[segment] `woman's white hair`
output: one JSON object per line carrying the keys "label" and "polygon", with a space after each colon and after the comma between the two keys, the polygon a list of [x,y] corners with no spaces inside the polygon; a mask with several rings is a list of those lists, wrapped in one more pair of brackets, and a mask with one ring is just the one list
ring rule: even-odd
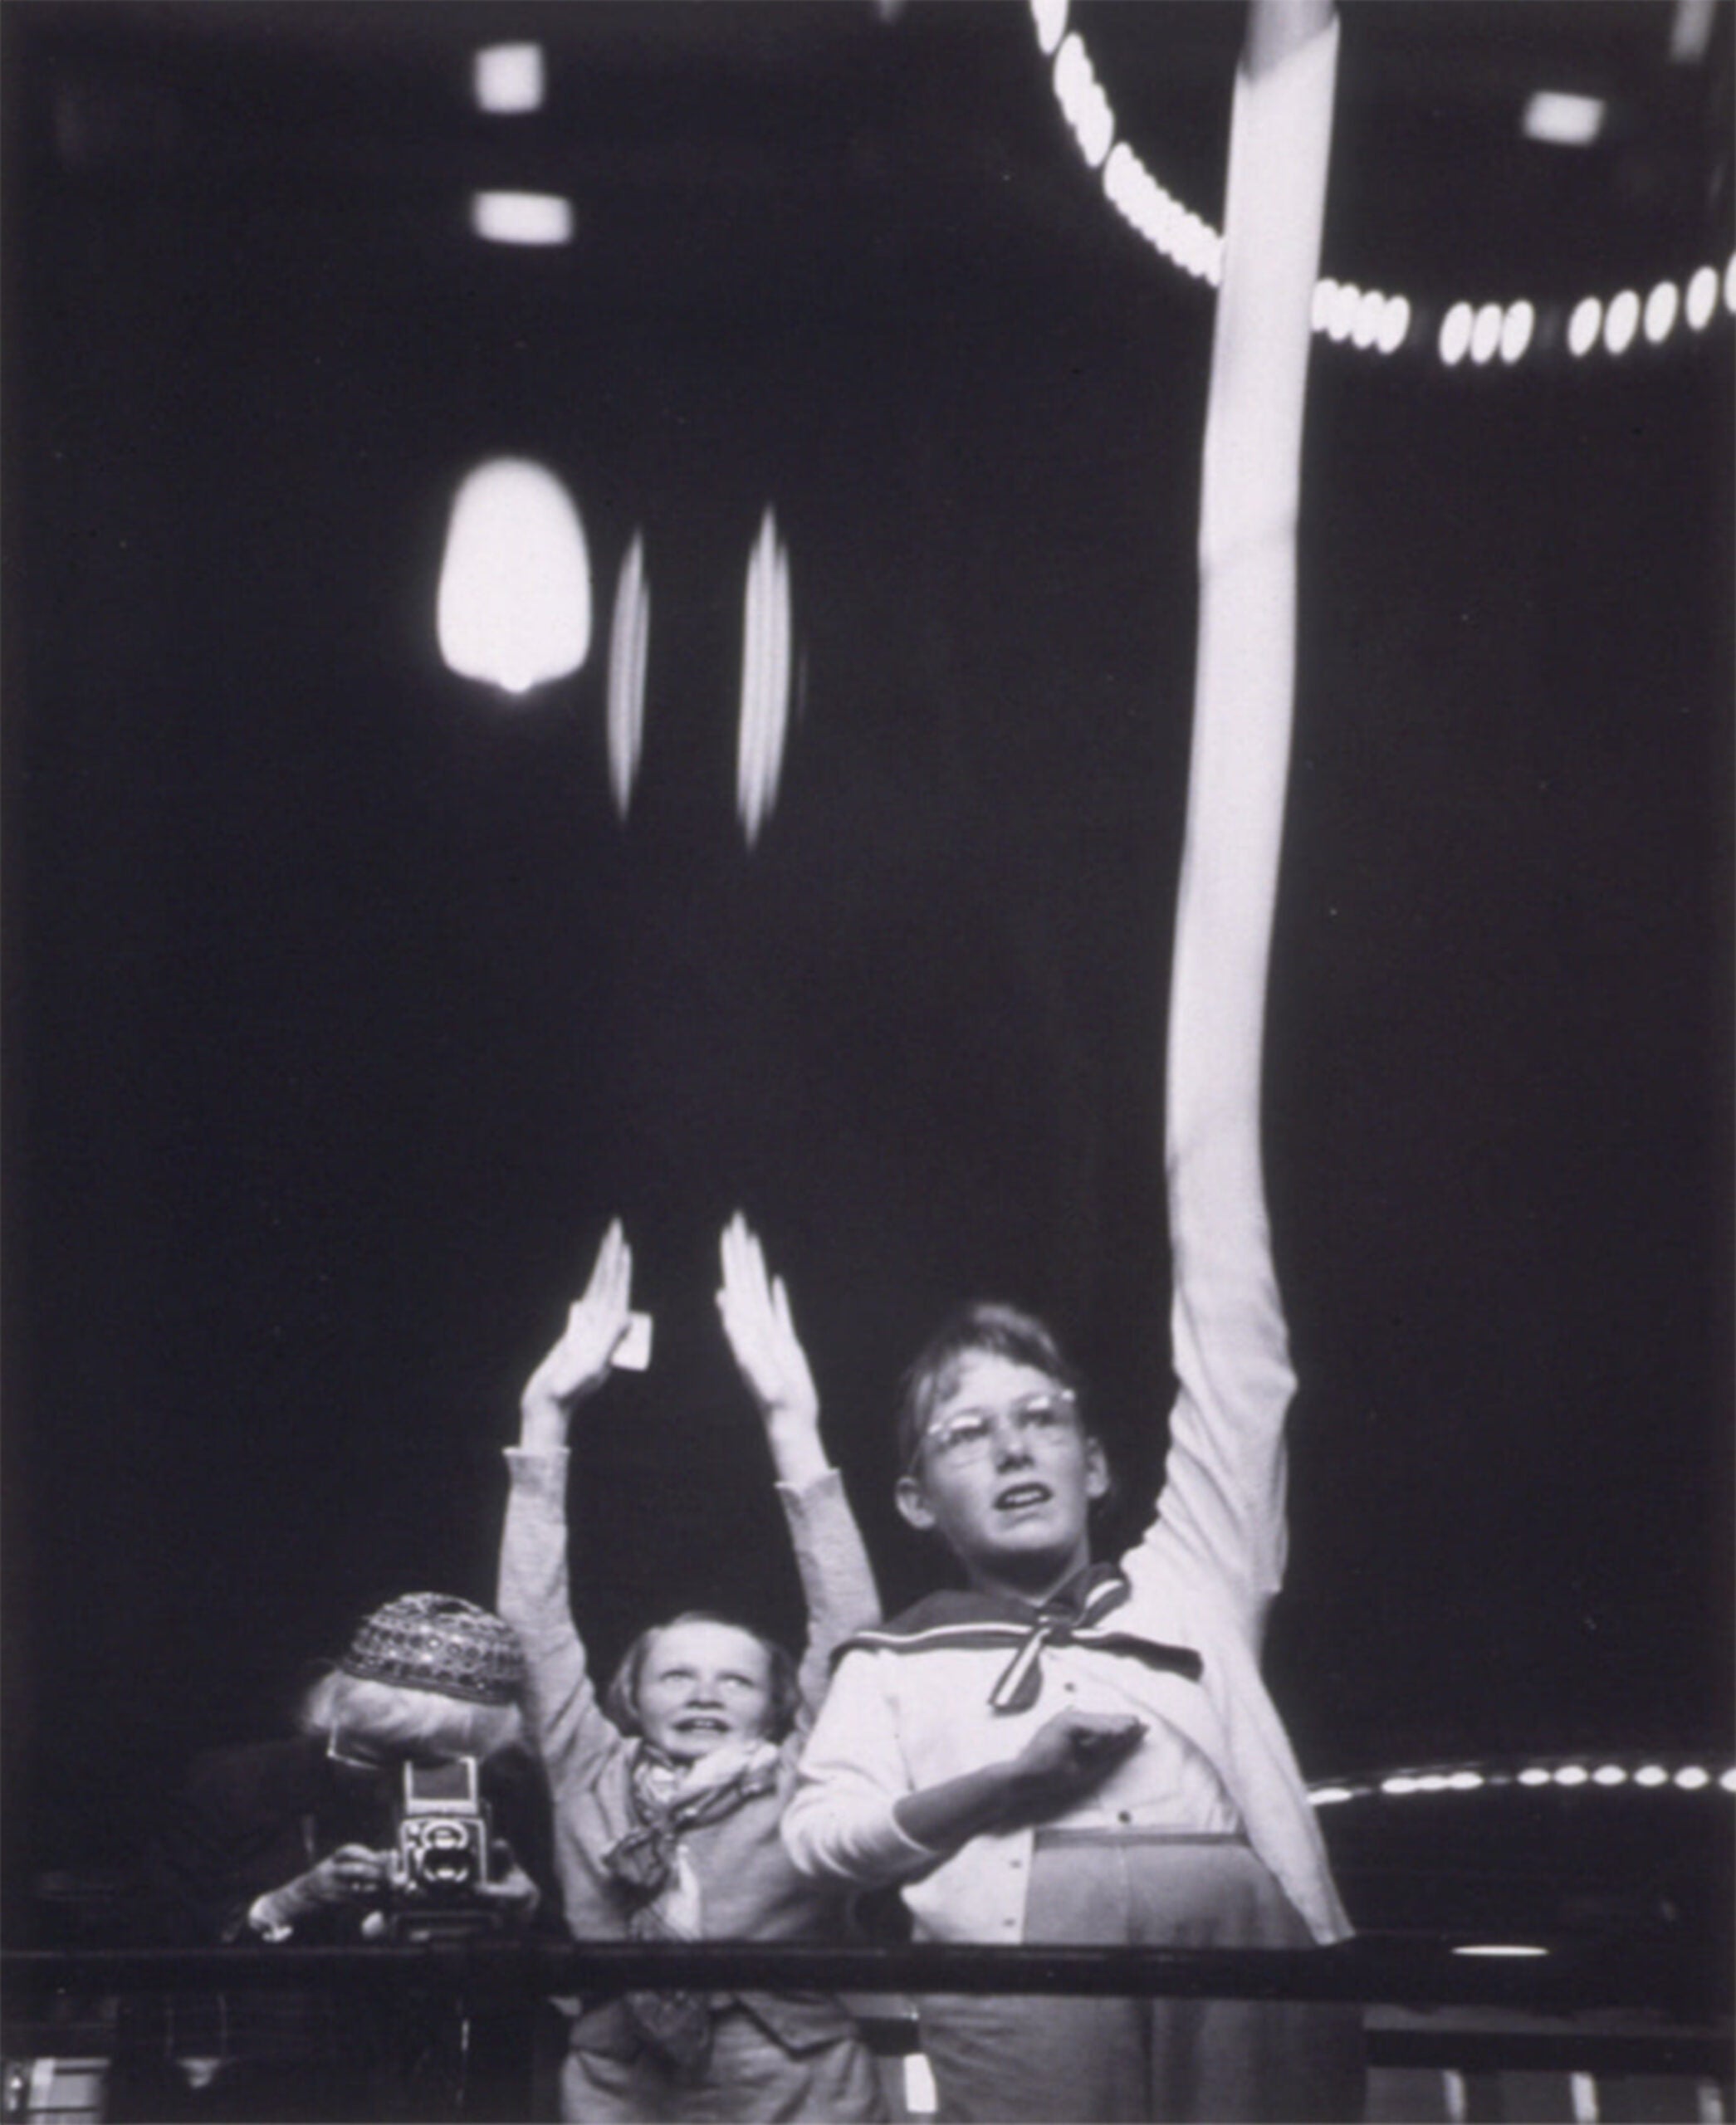
{"label": "woman's white hair", "polygon": [[420,1689],[364,1678],[337,1669],[315,1682],[302,1701],[298,1722],[302,1732],[330,1739],[350,1737],[365,1744],[370,1753],[388,1756],[467,1756],[485,1760],[522,1739],[522,1719],[517,1706],[483,1704]]}

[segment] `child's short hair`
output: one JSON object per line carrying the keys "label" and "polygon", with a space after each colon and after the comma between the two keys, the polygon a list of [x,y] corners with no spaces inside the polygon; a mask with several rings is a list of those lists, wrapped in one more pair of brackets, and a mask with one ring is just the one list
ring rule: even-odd
{"label": "child's short hair", "polygon": [[1073,1394],[1080,1406],[1083,1429],[1083,1384],[1050,1330],[1039,1317],[1007,1303],[976,1302],[960,1307],[946,1318],[920,1352],[902,1380],[897,1416],[897,1441],[900,1472],[912,1471],[927,1426],[939,1403],[952,1390],[966,1359],[974,1353],[988,1353],[1037,1370]]}
{"label": "child's short hair", "polygon": [[687,1624],[708,1624],[741,1631],[760,1646],[768,1660],[770,1693],[765,1739],[780,1743],[793,1728],[802,1704],[796,1662],[780,1644],[736,1619],[708,1610],[688,1610],[642,1630],[623,1653],[604,1696],[604,1710],[621,1732],[629,1737],[641,1735],[643,1729],[638,1698],[638,1683],[652,1641],[664,1630]]}

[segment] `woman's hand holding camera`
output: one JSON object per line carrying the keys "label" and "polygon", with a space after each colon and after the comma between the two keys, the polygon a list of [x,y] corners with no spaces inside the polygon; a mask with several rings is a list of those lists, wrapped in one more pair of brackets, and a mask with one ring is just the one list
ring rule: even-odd
{"label": "woman's hand holding camera", "polygon": [[521,1397],[521,1446],[528,1451],[544,1452],[565,1447],[573,1408],[599,1389],[609,1375],[614,1356],[628,1327],[633,1255],[617,1219],[604,1233],[584,1295],[570,1307],[564,1333],[532,1374]]}
{"label": "woman's hand holding camera", "polygon": [[324,1909],[348,1905],[378,1905],[384,1901],[389,1885],[390,1854],[355,1844],[342,1845],[312,1868],[256,1902],[251,1915],[258,1928],[275,1937]]}

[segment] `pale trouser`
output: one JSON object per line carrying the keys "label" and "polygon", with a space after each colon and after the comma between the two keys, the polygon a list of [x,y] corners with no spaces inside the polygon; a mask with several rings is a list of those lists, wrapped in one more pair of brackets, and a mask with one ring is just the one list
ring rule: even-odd
{"label": "pale trouser", "polygon": [[716,2013],[709,2062],[702,2079],[686,2079],[648,2049],[626,2059],[572,2049],[563,2063],[560,2083],[561,2117],[573,2125],[873,2125],[888,2116],[880,2081],[870,2054],[853,2035],[797,2054],[785,2049],[746,2009],[730,2005]]}
{"label": "pale trouser", "polygon": [[[1122,2125],[1122,2121],[1210,2121],[1211,2125],[1341,2121],[1362,2114],[1361,2010],[1337,2005],[1181,1998],[975,1997],[947,1995],[919,2002],[922,2045],[936,2077],[941,2119],[961,2125]],[[1025,1920],[1026,1943],[1209,1947],[1311,1947],[1313,1937],[1269,1871],[1241,1838],[1054,1830],[1038,1832]]]}

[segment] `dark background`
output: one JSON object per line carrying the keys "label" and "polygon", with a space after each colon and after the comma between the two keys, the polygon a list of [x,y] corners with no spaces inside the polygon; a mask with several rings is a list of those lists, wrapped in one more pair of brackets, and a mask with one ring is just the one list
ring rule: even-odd
{"label": "dark background", "polygon": [[[741,1204],[789,1277],[840,1461],[893,1605],[930,1584],[935,1563],[892,1517],[889,1410],[897,1373],[950,1302],[998,1292],[1047,1310],[1088,1367],[1132,1506],[1150,1501],[1168,1386],[1160,1053],[1192,659],[1193,545],[1210,302],[1118,224],[1064,134],[1019,7],[61,6],[7,0],[4,40],[5,1703],[7,1905],[38,1869],[124,1860],[191,1751],[279,1729],[296,1687],[370,1604],[423,1584],[487,1599],[516,1393],[619,1212],[658,1349],[587,1413],[575,1461],[575,1603],[601,1662],[657,1613],[717,1602],[788,1634],[800,1621],[765,1455],[713,1315],[716,1232]],[[1297,752],[1269,1043],[1268,1136],[1277,1244],[1304,1387],[1293,1421],[1293,1566],[1269,1668],[1310,1774],[1525,1748],[1727,1747],[1729,1727],[1731,319],[1687,344],[1494,374],[1319,347],[1308,416]],[[1699,66],[1668,66],[1665,7],[1391,4],[1347,15],[1325,270],[1433,299],[1611,291],[1729,252],[1729,11]],[[600,626],[579,676],[515,704],[447,673],[432,637],[444,512],[465,469],[501,452],[537,456],[571,486],[589,535]],[[1217,213],[1239,7],[1093,7],[1075,10],[1135,144],[1191,204]],[[776,813],[751,855],[732,815],[742,573],[768,502],[789,542],[804,680]],[[645,767],[628,823],[609,808],[601,722],[609,600],[634,530],[643,530],[653,607]],[[581,232],[563,252],[493,250],[465,232],[469,187],[521,181],[570,192]],[[470,46],[521,32],[549,43],[550,105],[533,120],[484,120],[467,103]],[[1523,92],[1583,84],[1617,95],[1612,139],[1581,155],[1519,141]]]}

